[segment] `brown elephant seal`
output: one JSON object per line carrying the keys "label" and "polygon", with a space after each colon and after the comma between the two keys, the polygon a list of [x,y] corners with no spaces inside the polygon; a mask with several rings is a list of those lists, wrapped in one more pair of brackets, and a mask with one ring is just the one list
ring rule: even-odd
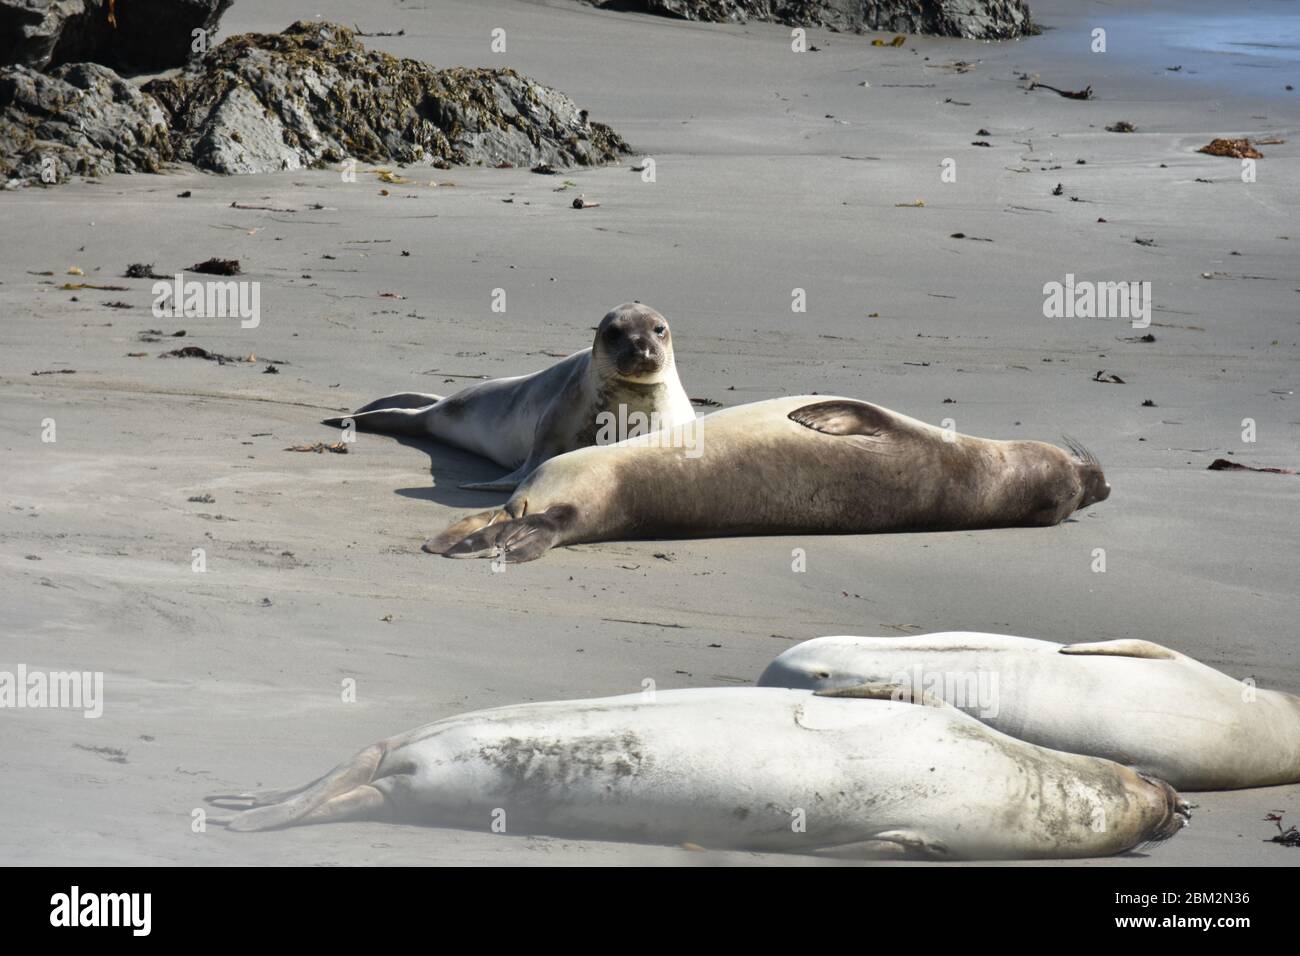
{"label": "brown elephant seal", "polygon": [[1020,637],[982,633],[952,632],[890,638],[841,636],[819,638],[792,647],[776,658],[759,679],[760,686],[823,689],[883,680],[935,694],[999,731],[1053,749],[1108,758],[1161,778],[1181,790],[1213,790],[1300,783],[1300,698],[1237,680],[1178,652],[1144,640],[1120,640],[1068,645]]}
{"label": "brown elephant seal", "polygon": [[543,463],[502,507],[464,518],[424,545],[426,551],[457,557],[499,549],[507,562],[529,561],[558,545],[614,539],[804,533],[853,533],[963,529],[1056,524],[1077,509],[1105,499],[1110,491],[1097,460],[1080,448],[1073,455],[1043,442],[985,440],[946,431],[875,405],[853,399],[803,396],[768,400],[716,412],[682,428],[572,452]]}
{"label": "brown elephant seal", "polygon": [[609,311],[598,326],[593,345],[535,373],[480,382],[446,397],[420,393],[402,393],[380,398],[349,415],[328,419],[323,424],[342,427],[351,419],[358,430],[430,437],[482,456],[511,471],[495,481],[463,484],[464,488],[510,491],[546,459],[578,448],[690,422],[695,418],[694,408],[678,379],[669,322],[657,310],[631,302]]}
{"label": "brown elephant seal", "polygon": [[444,719],[369,746],[315,782],[295,789],[209,796],[217,805],[247,809],[222,822],[238,832],[357,819],[379,819],[500,832],[750,850],[801,852],[833,849],[844,855],[972,859],[1080,858],[1114,854],[1176,834],[1188,821],[1189,807],[1170,786],[1107,760],[1052,751],[1006,736],[932,698],[929,706],[890,699],[897,687],[857,688],[844,697],[773,688],[711,688],[507,706]]}

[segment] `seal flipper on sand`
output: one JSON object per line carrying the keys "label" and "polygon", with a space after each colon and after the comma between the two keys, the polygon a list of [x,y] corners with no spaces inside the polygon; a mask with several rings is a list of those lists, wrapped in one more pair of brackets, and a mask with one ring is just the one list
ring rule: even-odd
{"label": "seal flipper on sand", "polygon": [[788,414],[788,418],[798,424],[829,435],[842,436],[862,436],[874,438],[883,437],[894,429],[893,417],[883,409],[865,402],[840,400],[817,403],[801,407]]}
{"label": "seal flipper on sand", "polygon": [[360,431],[417,436],[429,436],[424,421],[424,415],[430,405],[406,409],[397,408],[358,412],[348,415],[323,420],[321,424],[342,428],[348,420],[355,423],[356,429]]}
{"label": "seal flipper on sand", "polygon": [[386,801],[384,795],[372,786],[385,753],[384,744],[373,744],[313,783],[297,789],[252,791],[241,794],[208,796],[205,800],[218,806],[243,805],[251,807],[224,822],[229,829],[237,831],[260,831],[301,824],[331,822],[367,816],[378,816]]}
{"label": "seal flipper on sand", "polygon": [[1058,653],[1068,655],[1096,655],[1169,660],[1177,659],[1178,653],[1149,641],[1134,639],[1120,639],[1109,641],[1072,644],[1059,648]]}
{"label": "seal flipper on sand", "polygon": [[[497,549],[506,563],[521,563],[534,560],[558,544],[563,533],[571,527],[576,516],[576,509],[567,505],[556,505],[542,512],[503,522],[491,524],[450,544],[446,540],[462,522],[425,544],[424,550],[448,557],[464,557],[481,556],[482,552]],[[465,521],[470,521],[483,516],[479,515]]]}
{"label": "seal flipper on sand", "polygon": [[507,511],[500,509],[490,509],[467,517],[455,523],[433,538],[426,540],[421,549],[428,553],[443,555],[454,546],[482,529],[499,528],[514,517]]}

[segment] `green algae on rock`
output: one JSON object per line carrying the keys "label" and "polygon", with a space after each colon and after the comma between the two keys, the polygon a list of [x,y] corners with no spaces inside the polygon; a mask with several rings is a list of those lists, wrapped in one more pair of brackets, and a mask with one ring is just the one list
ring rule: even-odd
{"label": "green algae on rock", "polygon": [[573,166],[611,162],[629,148],[609,127],[590,121],[569,97],[508,69],[436,68],[424,63],[364,48],[352,29],[328,23],[300,21],[279,34],[246,34],[232,37],[208,53],[196,67],[173,78],[154,80],[144,87],[170,114],[178,158],[215,172],[252,173],[337,163],[349,157],[368,162],[421,163],[433,162]]}
{"label": "green algae on rock", "polygon": [[508,69],[436,68],[421,62],[365,49],[352,29],[328,23],[300,21],[279,34],[244,34],[227,39],[184,72],[135,87],[105,66],[90,63],[68,64],[44,73],[22,66],[0,67],[0,184],[63,183],[72,175],[98,176],[114,172],[160,172],[168,163],[185,162],[216,173],[257,173],[328,165],[348,160],[404,164],[467,164],[569,167],[613,162],[630,148],[606,125],[595,122],[566,95]]}

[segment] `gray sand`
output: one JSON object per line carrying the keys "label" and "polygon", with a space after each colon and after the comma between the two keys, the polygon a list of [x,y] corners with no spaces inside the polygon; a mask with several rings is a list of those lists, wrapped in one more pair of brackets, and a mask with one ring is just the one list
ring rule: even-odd
{"label": "gray sand", "polygon": [[[821,635],[976,629],[1071,641],[1136,637],[1162,642],[1262,686],[1300,693],[1295,606],[1300,477],[1204,470],[1216,456],[1259,465],[1300,467],[1297,344],[1300,340],[1300,97],[1296,62],[1181,49],[1126,56],[1123,12],[1101,4],[1115,54],[1088,53],[1089,5],[1037,0],[1044,37],[999,45],[911,37],[902,49],[870,48],[868,39],[812,31],[820,53],[793,54],[783,27],[702,25],[594,10],[576,2],[464,1],[417,9],[384,3],[359,25],[407,33],[367,43],[441,65],[510,65],[569,94],[657,162],[654,184],[622,166],[546,178],[521,170],[405,170],[409,187],[326,171],[250,177],[137,176],[0,194],[0,443],[3,447],[0,666],[105,671],[105,716],[17,709],[0,715],[0,862],[65,864],[804,863],[812,860],[355,823],[251,835],[190,829],[205,792],[304,783],[371,741],[456,712],[514,702],[637,692],[646,677],[662,688],[748,684],[790,643]],[[855,395],[977,436],[1083,440],[1104,462],[1114,495],[1057,528],[938,534],[609,543],[571,548],[495,574],[487,561],[444,561],[418,551],[425,536],[503,496],[457,489],[499,468],[435,444],[361,434],[348,455],[288,453],[286,445],[338,439],[317,419],[395,390],[453,391],[474,376],[526,373],[584,346],[606,308],[635,298],[670,317],[687,393],[731,404],[802,392]],[[1193,826],[1170,842],[1104,864],[1297,864],[1300,853],[1266,843],[1268,810],[1300,819],[1300,786],[1200,795]],[[261,326],[243,330],[235,319],[154,319],[149,281],[118,279],[128,262],[151,262],[165,275],[212,256],[236,257],[261,288]],[[1152,281],[1153,327],[1136,332],[1122,319],[1044,319],[1042,286],[1066,277]],[[344,2],[235,3],[222,33],[280,29],[299,16],[358,21]],[[1248,135],[1291,141],[1264,147],[1255,184],[1240,182],[1240,162],[1193,152],[1214,136]],[[1067,89],[1092,84],[1099,98],[1081,103],[1017,87],[1021,70]],[[235,365],[156,356],[187,343],[260,361]],[[67,279],[130,286],[127,292],[58,291]],[[145,328],[188,329],[185,339],[137,342]],[[507,28],[509,54],[492,55],[487,34]],[[943,158],[957,159],[958,182],[940,183]],[[791,314],[793,288],[807,290],[808,313]],[[807,550],[808,573],[790,572],[794,547]],[[206,548],[208,572],[191,571],[191,549]],[[492,289],[507,290],[507,314],[491,312]],[[231,209],[231,202],[296,209],[291,213]],[[1241,442],[1242,419],[1256,420],[1258,442]],[[40,441],[44,418],[56,419],[57,443]],[[351,678],[359,699],[343,704],[339,685]],[[1106,573],[1091,570],[1095,548],[1106,549]],[[578,191],[602,207],[571,210]],[[1128,384],[1092,382],[1102,368]],[[1137,134],[1104,131],[1123,118]]]}

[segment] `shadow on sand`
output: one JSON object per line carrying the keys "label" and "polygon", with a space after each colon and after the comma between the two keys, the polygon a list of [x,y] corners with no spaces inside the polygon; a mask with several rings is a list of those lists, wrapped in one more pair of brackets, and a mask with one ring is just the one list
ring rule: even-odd
{"label": "shadow on sand", "polygon": [[393,440],[403,446],[423,451],[429,458],[428,470],[432,481],[429,485],[395,489],[396,494],[413,499],[433,502],[457,509],[483,510],[505,502],[510,493],[469,490],[458,487],[463,482],[485,481],[500,477],[509,470],[481,457],[429,439],[408,436],[368,434],[366,440]]}

